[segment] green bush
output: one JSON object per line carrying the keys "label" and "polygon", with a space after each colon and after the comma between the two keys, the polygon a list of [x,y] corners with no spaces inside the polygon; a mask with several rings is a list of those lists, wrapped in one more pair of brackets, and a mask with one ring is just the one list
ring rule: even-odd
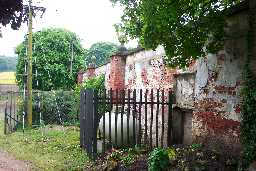
{"label": "green bush", "polygon": [[149,159],[148,157],[149,170],[152,171],[163,171],[168,170],[169,165],[170,163],[169,159],[168,150],[161,148],[157,148],[153,150],[150,154]]}
{"label": "green bush", "polygon": [[243,82],[241,92],[242,102],[241,106],[242,110],[241,134],[241,142],[243,146],[243,156],[245,160],[245,167],[246,167],[251,163],[256,160],[256,78],[251,69],[253,56],[253,48],[254,36],[253,31],[251,28],[247,36],[247,40],[248,50],[246,62],[244,69],[243,76]]}
{"label": "green bush", "polygon": [[256,80],[253,76],[253,75],[248,66],[246,67],[248,67],[245,71],[245,79],[244,84],[243,84],[241,93],[242,97],[242,112],[241,133],[241,141],[243,145],[244,149],[244,158],[247,163],[245,164],[248,165],[256,159]]}
{"label": "green bush", "polygon": [[105,83],[104,85],[105,81],[105,76],[103,75],[99,75],[101,76],[91,78],[85,81],[82,86],[84,89],[93,89],[98,90],[105,89]]}
{"label": "green bush", "polygon": [[[75,89],[75,97],[77,102],[77,106],[79,109],[80,103],[80,94],[82,90],[88,89],[92,89],[96,91],[98,93],[103,90],[105,90],[105,75],[99,75],[101,76],[93,77],[88,79],[82,84],[81,85],[77,85]],[[100,104],[98,113],[102,114],[106,112],[109,109],[107,105]],[[99,118],[100,120],[100,117]]]}
{"label": "green bush", "polygon": [[[35,92],[33,94],[33,125],[38,126],[40,125],[40,112],[41,114],[41,124],[47,125],[48,124],[64,124],[68,125],[77,123],[79,118],[78,117],[77,99],[75,97],[75,93],[72,91],[64,91],[60,90],[58,91],[39,91],[39,93]],[[23,98],[19,97],[19,113],[21,116],[24,110],[24,104]],[[37,102],[40,102],[40,109],[39,107],[39,103]]]}

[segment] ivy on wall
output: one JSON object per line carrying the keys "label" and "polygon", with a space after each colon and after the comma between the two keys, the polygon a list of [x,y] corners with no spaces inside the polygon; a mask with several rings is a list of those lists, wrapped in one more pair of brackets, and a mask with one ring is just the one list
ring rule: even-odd
{"label": "ivy on wall", "polygon": [[251,69],[251,60],[253,56],[253,52],[254,38],[255,37],[253,29],[253,21],[254,17],[252,14],[250,17],[250,29],[248,33],[247,40],[247,49],[247,57],[243,75],[244,82],[242,86],[241,92],[242,102],[242,112],[241,133],[241,142],[243,146],[243,158],[244,156],[246,166],[247,166],[251,163],[256,160],[256,79]]}

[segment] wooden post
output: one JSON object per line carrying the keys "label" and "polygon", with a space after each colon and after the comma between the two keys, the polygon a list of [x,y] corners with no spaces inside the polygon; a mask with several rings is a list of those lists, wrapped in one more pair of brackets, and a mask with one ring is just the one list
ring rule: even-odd
{"label": "wooden post", "polygon": [[8,122],[7,115],[7,103],[6,101],[5,111],[4,124],[4,134],[7,134],[7,120]]}
{"label": "wooden post", "polygon": [[27,109],[28,119],[28,125],[31,129],[32,125],[32,0],[29,0],[29,21],[28,28],[29,32],[28,43],[28,81],[27,79],[28,85],[28,101],[27,105],[28,105]]}

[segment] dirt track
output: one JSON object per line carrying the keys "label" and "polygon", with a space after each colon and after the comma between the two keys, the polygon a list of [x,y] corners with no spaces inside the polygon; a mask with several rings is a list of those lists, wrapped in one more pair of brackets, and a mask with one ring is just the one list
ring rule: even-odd
{"label": "dirt track", "polygon": [[6,153],[7,152],[0,151],[0,171],[28,171],[32,170],[30,164],[23,161],[17,160],[13,157]]}

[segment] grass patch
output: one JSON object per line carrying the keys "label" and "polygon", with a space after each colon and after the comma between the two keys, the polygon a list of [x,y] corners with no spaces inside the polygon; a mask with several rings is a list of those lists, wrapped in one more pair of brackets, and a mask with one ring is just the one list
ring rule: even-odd
{"label": "grass patch", "polygon": [[0,72],[0,84],[16,84],[16,81],[15,72]]}
{"label": "grass patch", "polygon": [[0,132],[0,149],[4,150],[15,156],[18,159],[31,162],[33,166],[38,170],[83,170],[85,166],[89,163],[89,160],[85,152],[86,151],[81,150],[79,143],[79,132],[78,128],[74,127],[64,127],[64,129],[54,128],[56,127],[48,128],[44,128],[42,132],[40,129],[25,130],[25,133],[18,131],[9,135],[3,135],[3,123],[1,120],[0,125],[1,134]]}

